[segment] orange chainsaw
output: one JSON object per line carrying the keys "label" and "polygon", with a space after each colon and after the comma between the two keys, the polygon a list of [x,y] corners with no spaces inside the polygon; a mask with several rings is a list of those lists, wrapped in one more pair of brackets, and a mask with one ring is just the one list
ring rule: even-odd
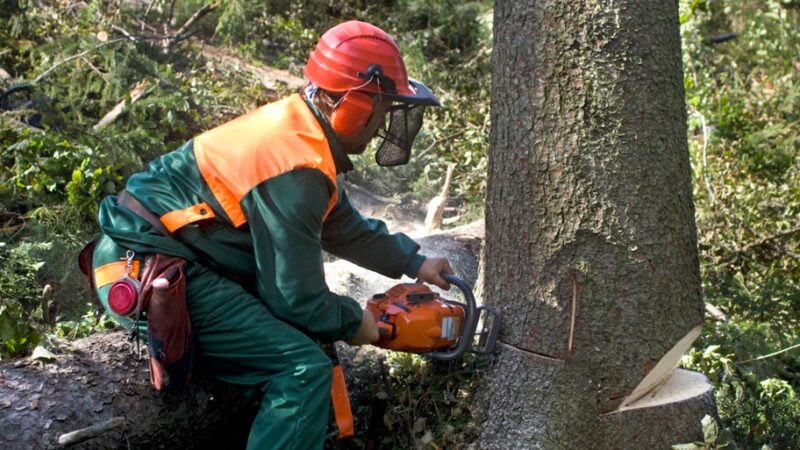
{"label": "orange chainsaw", "polygon": [[[500,322],[499,312],[485,305],[477,306],[472,292],[462,279],[442,272],[441,276],[449,283],[458,287],[463,293],[466,303],[445,299],[422,283],[409,283],[396,285],[384,293],[374,295],[367,306],[376,321],[380,336],[379,341],[373,345],[386,349],[427,355],[435,360],[448,361],[461,357],[466,351],[485,354],[491,353],[495,350]],[[479,323],[482,329],[477,331]]]}

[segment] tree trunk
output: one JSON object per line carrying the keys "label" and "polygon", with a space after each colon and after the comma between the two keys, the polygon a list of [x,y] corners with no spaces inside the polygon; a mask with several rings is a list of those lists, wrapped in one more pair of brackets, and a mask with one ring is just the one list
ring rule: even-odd
{"label": "tree trunk", "polygon": [[151,389],[145,349],[137,351],[136,345],[129,342],[122,332],[95,335],[75,342],[69,352],[56,356],[53,361],[43,362],[28,358],[0,367],[0,449],[38,449],[59,447],[58,438],[63,434],[106,422],[117,417],[125,418],[119,426],[93,437],[77,447],[84,449],[138,448],[201,448],[209,442],[227,443],[216,434],[219,430],[232,427],[246,408],[242,395],[233,387],[217,382],[208,376],[196,376],[189,388],[174,393],[160,394]]}
{"label": "tree trunk", "polygon": [[[714,413],[713,397],[706,379],[673,372],[679,358],[699,333],[703,317],[686,129],[677,2],[601,1],[556,2],[499,0],[495,2],[493,62],[492,129],[487,199],[484,298],[503,312],[502,352],[486,380],[485,395],[488,405],[480,445],[484,448],[664,448],[702,438],[701,419],[705,413]],[[675,387],[658,402],[636,401],[666,384]]]}

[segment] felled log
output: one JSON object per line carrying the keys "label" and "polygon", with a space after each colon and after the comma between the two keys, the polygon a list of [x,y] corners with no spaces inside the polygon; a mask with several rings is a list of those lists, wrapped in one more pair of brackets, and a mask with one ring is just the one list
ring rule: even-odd
{"label": "felled log", "polygon": [[[247,400],[240,389],[220,382],[201,371],[197,371],[189,388],[174,393],[160,394],[151,389],[145,348],[128,341],[123,332],[97,334],[74,342],[70,349],[45,362],[29,357],[0,366],[0,448],[9,450],[59,448],[59,438],[77,431],[85,440],[68,444],[81,449],[139,448],[243,448],[255,406]],[[379,378],[380,350],[370,347],[351,347],[340,343],[337,347],[346,371],[358,438],[365,435]],[[471,284],[477,275],[478,253],[483,225],[475,225],[420,239],[424,253],[448,256],[459,274]],[[352,295],[363,303],[374,293],[383,292],[397,282],[364,270],[344,261],[326,265],[329,285],[333,291]],[[332,444],[327,448],[354,448],[352,443]]]}
{"label": "felled log", "polygon": [[68,352],[57,355],[49,363],[27,358],[0,367],[0,449],[36,449],[60,447],[58,438],[67,433],[105,423],[115,418],[123,418],[119,425],[89,438],[79,448],[92,449],[161,447],[196,448],[217,438],[214,430],[234,425],[237,415],[230,412],[244,411],[245,401],[236,388],[217,382],[209,376],[198,374],[190,387],[175,393],[159,394],[150,387],[148,365],[144,348],[138,349],[135,343],[129,342],[123,332],[99,334],[74,342]]}

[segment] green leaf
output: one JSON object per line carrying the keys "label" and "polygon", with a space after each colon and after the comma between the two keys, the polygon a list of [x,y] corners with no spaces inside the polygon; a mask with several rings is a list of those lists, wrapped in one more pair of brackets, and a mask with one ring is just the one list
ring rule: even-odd
{"label": "green leaf", "polygon": [[709,415],[705,415],[701,422],[703,430],[704,437],[704,441],[707,446],[712,444],[716,442],[719,432],[718,424],[714,418]]}

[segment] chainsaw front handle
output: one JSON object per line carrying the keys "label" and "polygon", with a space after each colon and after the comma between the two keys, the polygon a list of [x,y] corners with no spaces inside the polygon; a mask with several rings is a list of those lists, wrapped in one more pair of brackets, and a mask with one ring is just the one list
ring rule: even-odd
{"label": "chainsaw front handle", "polygon": [[478,312],[476,302],[472,291],[461,278],[444,272],[439,275],[450,284],[459,288],[463,294],[467,302],[464,306],[465,312],[464,322],[461,335],[459,337],[458,343],[452,350],[430,352],[428,355],[433,359],[441,361],[451,361],[461,357],[464,352],[471,349],[471,343],[476,329],[478,317]]}
{"label": "chainsaw front handle", "polygon": [[[486,305],[477,306],[472,290],[467,285],[462,279],[452,274],[441,273],[442,278],[449,283],[459,288],[463,294],[467,303],[452,302],[460,305],[465,311],[465,322],[456,347],[446,351],[437,351],[426,354],[433,359],[441,361],[451,361],[461,357],[465,351],[482,354],[489,354],[494,352],[499,331],[500,321],[500,315],[498,311]],[[482,331],[476,334],[478,322],[483,313],[484,317],[484,322]],[[474,344],[474,338],[478,336],[478,345]]]}

